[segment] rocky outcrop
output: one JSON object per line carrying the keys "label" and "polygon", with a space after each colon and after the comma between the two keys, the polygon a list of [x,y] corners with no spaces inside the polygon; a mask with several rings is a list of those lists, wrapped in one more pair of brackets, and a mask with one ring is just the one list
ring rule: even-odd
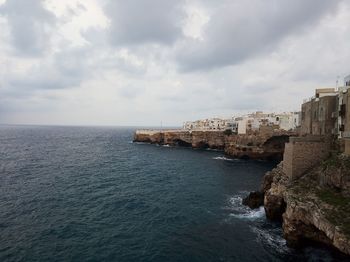
{"label": "rocky outcrop", "polygon": [[284,198],[287,204],[286,212],[283,215],[283,229],[285,238],[290,246],[299,246],[310,240],[333,246],[344,253],[350,255],[350,198],[343,196],[341,192],[332,189],[328,187],[319,186],[318,177],[323,175],[322,167],[315,169],[300,179],[291,183],[284,194]]}
{"label": "rocky outcrop", "polygon": [[349,177],[349,172],[343,169],[347,164],[348,159],[340,156],[336,156],[331,159],[326,160],[323,164],[306,173],[305,175],[298,179],[292,180],[283,173],[283,161],[277,168],[266,174],[263,182],[264,192],[264,205],[267,217],[271,219],[283,221],[283,232],[289,246],[297,247],[309,242],[316,242],[328,245],[334,247],[344,253],[350,255],[350,198],[347,186],[339,185],[338,178],[334,180],[329,177],[331,170],[336,176],[341,177],[341,181],[348,181]]}
{"label": "rocky outcrop", "polygon": [[285,142],[288,141],[290,135],[295,135],[295,133],[283,131],[279,131],[268,133],[255,133],[244,135],[237,135],[233,134],[229,135],[222,131],[197,131],[175,130],[137,130],[134,136],[134,142],[142,142],[163,144],[177,146],[186,146],[194,148],[204,148],[223,150],[226,155],[237,158],[264,159],[281,159],[283,154]]}
{"label": "rocky outcrop", "polygon": [[250,193],[247,197],[242,200],[242,204],[248,206],[252,209],[258,208],[259,207],[263,205],[264,201],[264,193],[260,191],[253,191],[255,192],[250,192]]}
{"label": "rocky outcrop", "polygon": [[284,213],[286,206],[284,199],[283,194],[286,190],[286,187],[288,182],[288,178],[284,175],[283,170],[283,161],[277,167],[270,172],[266,174],[264,180],[263,185],[265,185],[264,198],[264,206],[266,215],[268,219],[275,220],[282,220],[282,214]]}
{"label": "rocky outcrop", "polygon": [[[267,172],[263,178],[261,187],[259,191],[251,192],[241,203],[252,208],[256,208],[260,206],[264,205],[266,215],[268,219],[275,220],[282,220],[282,214],[284,213],[286,205],[284,201],[283,194],[286,184],[285,177],[283,173],[282,161],[278,166],[271,171]],[[261,198],[257,198],[258,195]]]}
{"label": "rocky outcrop", "polygon": [[320,185],[325,187],[329,187],[333,189],[341,192],[345,195],[349,196],[350,190],[350,158],[343,155],[338,156],[334,156],[330,158],[323,162],[322,167],[322,172],[320,172],[318,177]]}
{"label": "rocky outcrop", "polygon": [[268,134],[262,134],[256,133],[244,135],[234,135],[228,136],[226,140],[225,153],[228,155],[239,158],[247,158],[245,157],[256,159],[277,159],[281,160],[283,155],[285,143],[287,142],[292,133],[284,132],[276,132]]}

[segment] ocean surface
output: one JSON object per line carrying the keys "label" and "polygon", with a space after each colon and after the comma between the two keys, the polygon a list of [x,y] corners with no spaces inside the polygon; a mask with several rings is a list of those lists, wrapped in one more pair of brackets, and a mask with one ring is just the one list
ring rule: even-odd
{"label": "ocean surface", "polygon": [[234,160],[225,158],[221,152],[131,143],[134,129],[128,128],[17,126],[0,126],[0,261],[282,261],[334,261],[343,259],[322,248],[288,249],[283,238],[280,225],[266,220],[263,209],[250,210],[241,205],[241,199],[250,191],[258,188],[262,177],[275,164],[261,161]]}

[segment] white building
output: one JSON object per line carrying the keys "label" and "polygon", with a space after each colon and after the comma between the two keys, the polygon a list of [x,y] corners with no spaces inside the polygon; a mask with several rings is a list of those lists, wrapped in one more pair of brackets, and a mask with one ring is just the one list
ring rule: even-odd
{"label": "white building", "polygon": [[249,120],[245,117],[238,117],[240,118],[236,118],[237,124],[237,134],[246,134],[247,132],[247,120]]}
{"label": "white building", "polygon": [[299,126],[300,126],[300,112],[287,112],[289,113],[276,114],[276,124],[278,124],[280,129],[287,131],[294,130]]}
{"label": "white building", "polygon": [[213,118],[209,119],[200,120],[185,122],[183,126],[184,129],[189,130],[195,130],[193,131],[199,130],[197,131],[208,130],[217,131],[221,130],[232,129],[234,125],[232,121],[233,120],[226,119],[216,118]]}
{"label": "white building", "polygon": [[288,131],[293,130],[300,125],[299,112],[294,112],[282,113],[278,114],[272,113],[267,114],[260,111],[254,113],[239,117],[228,119],[215,118],[200,120],[189,122],[185,122],[183,128],[187,130],[202,131],[210,130],[215,131],[219,131],[230,130],[234,133],[241,134],[246,134],[250,132],[258,132],[261,126],[270,126],[275,129],[282,129]]}

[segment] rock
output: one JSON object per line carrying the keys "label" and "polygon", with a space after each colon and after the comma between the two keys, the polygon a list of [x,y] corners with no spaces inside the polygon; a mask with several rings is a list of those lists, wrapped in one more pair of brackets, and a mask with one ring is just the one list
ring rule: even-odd
{"label": "rock", "polygon": [[348,187],[346,183],[340,183],[340,181],[349,181],[350,172],[345,170],[350,160],[337,157],[337,159],[330,159],[325,163],[311,170],[301,177],[291,181],[283,171],[283,163],[273,170],[265,175],[262,188],[265,189],[264,206],[267,218],[275,220],[283,220],[283,233],[288,245],[292,247],[302,247],[311,243],[320,243],[335,248],[343,253],[350,255],[350,199]]}
{"label": "rock", "polygon": [[250,193],[247,197],[242,200],[242,204],[248,206],[252,209],[258,208],[264,204],[264,193],[259,191],[253,191],[255,192],[250,192]]}
{"label": "rock", "polygon": [[268,172],[264,175],[263,180],[261,187],[261,191],[265,193],[271,188],[271,185],[273,181],[273,178],[275,174],[272,172]]}
{"label": "rock", "polygon": [[212,131],[208,130],[204,131],[191,131],[178,129],[176,130],[136,130],[134,137],[134,142],[143,142],[176,146],[185,146],[194,148],[223,150],[226,155],[237,158],[248,159],[266,159],[264,160],[280,159],[283,154],[284,148],[284,144],[291,135],[295,135],[295,133],[286,131],[276,131],[269,133],[260,132],[249,134],[233,134],[228,136],[222,131]]}
{"label": "rock", "polygon": [[278,221],[282,221],[282,216],[285,211],[286,207],[286,203],[284,201],[283,197],[278,195],[274,195],[269,192],[265,195],[264,201],[264,205],[266,216],[268,219]]}

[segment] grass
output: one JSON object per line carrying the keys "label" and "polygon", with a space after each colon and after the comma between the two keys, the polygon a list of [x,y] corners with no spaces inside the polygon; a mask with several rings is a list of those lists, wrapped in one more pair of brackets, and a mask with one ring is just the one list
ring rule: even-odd
{"label": "grass", "polygon": [[316,194],[320,200],[332,206],[332,209],[327,210],[326,215],[327,219],[336,225],[340,227],[345,234],[350,238],[350,197],[346,197],[337,192],[329,190],[324,189],[322,190],[317,190]]}
{"label": "grass", "polygon": [[[317,192],[317,196],[323,201],[333,206],[340,208],[348,207],[350,210],[350,198],[345,197],[338,193],[330,190],[320,190]],[[350,217],[350,212],[349,215]]]}
{"label": "grass", "polygon": [[329,168],[340,168],[344,170],[345,171],[349,171],[350,167],[350,157],[342,155],[336,154],[334,154],[329,158],[325,160],[322,162],[322,166],[323,170],[325,170]]}

